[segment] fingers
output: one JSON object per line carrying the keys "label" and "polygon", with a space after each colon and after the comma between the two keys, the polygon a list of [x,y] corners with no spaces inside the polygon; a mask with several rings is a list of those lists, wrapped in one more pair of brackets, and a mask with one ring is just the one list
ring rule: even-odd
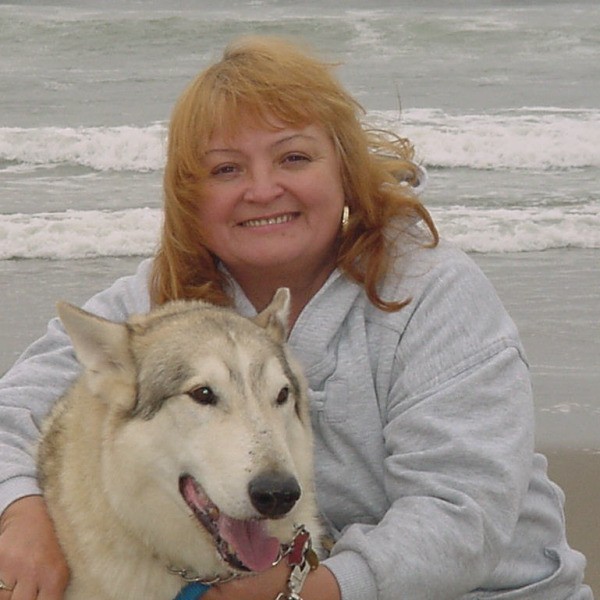
{"label": "fingers", "polygon": [[[35,585],[24,580],[25,581],[20,582],[18,581],[14,583],[14,588],[11,595],[7,596],[7,600],[35,600],[38,596],[37,588]],[[0,596],[0,600],[4,600],[4,596]]]}
{"label": "fingers", "polygon": [[[66,568],[63,570],[54,570],[46,575],[42,580],[41,586],[38,591],[37,600],[62,600],[67,585],[69,580],[69,574]],[[10,600],[21,600],[18,598],[13,598]]]}
{"label": "fingers", "polygon": [[30,496],[16,501],[6,509],[0,522],[0,576],[6,585],[13,590],[0,590],[0,600],[62,600],[69,577],[68,567],[58,541],[51,521],[42,498],[38,496]]}
{"label": "fingers", "polygon": [[9,581],[7,580],[3,580],[0,576],[0,591],[4,590],[11,593],[14,587],[14,582],[10,583],[11,582],[7,583]]}
{"label": "fingers", "polygon": [[10,580],[9,578],[4,578],[4,580],[0,574],[0,600],[6,597],[10,597],[13,590],[15,586],[15,582]]}
{"label": "fingers", "polygon": [[68,581],[68,572],[63,573],[60,569],[48,571],[45,575],[31,573],[10,583],[7,581],[8,577],[3,580],[13,590],[8,590],[0,591],[0,600],[62,600]]}

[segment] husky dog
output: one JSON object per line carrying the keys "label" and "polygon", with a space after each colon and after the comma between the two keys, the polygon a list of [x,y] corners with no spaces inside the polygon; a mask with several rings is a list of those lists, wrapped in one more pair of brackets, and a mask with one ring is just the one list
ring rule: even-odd
{"label": "husky dog", "polygon": [[122,324],[108,321],[65,303],[58,304],[59,315],[73,343],[84,373],[59,401],[44,426],[38,457],[40,483],[72,574],[66,600],[172,600],[188,580],[222,578],[265,570],[278,558],[281,546],[292,542],[295,524],[302,524],[318,540],[318,525],[312,470],[312,439],[306,388],[302,374],[285,347],[290,292],[280,288],[269,306],[253,320],[199,301],[176,301]]}

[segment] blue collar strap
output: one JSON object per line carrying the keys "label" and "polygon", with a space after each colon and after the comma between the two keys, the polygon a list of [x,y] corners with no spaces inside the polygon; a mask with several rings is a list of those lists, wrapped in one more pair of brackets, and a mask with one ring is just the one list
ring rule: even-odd
{"label": "blue collar strap", "polygon": [[183,587],[178,594],[174,600],[199,600],[211,587],[199,582],[192,582]]}

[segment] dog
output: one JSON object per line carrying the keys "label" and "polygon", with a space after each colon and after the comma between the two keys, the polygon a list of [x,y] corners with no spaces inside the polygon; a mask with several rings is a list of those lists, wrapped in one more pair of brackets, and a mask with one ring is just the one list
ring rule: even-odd
{"label": "dog", "polygon": [[83,372],[68,392],[58,401],[44,424],[38,452],[39,481],[72,574],[65,600],[171,600],[191,580],[216,582],[268,569],[294,537],[295,527],[301,523],[318,545],[319,531],[312,463],[312,437],[305,378],[286,347],[289,290],[279,289],[268,307],[251,320],[228,309],[197,301],[175,301],[121,323],[111,322],[66,303],[58,303],[58,314],[72,342]]}

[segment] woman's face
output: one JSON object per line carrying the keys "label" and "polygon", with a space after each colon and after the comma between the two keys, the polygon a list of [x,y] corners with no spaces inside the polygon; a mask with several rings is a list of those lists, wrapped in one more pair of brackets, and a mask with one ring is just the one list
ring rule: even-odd
{"label": "woman's face", "polygon": [[265,276],[287,272],[293,277],[301,273],[309,276],[331,271],[335,265],[338,237],[344,201],[340,164],[332,141],[321,126],[310,125],[298,129],[285,126],[276,130],[252,126],[243,127],[232,137],[225,138],[218,132],[211,138],[204,162],[208,176],[199,210],[205,242],[208,248],[219,257],[233,274],[259,274]]}

